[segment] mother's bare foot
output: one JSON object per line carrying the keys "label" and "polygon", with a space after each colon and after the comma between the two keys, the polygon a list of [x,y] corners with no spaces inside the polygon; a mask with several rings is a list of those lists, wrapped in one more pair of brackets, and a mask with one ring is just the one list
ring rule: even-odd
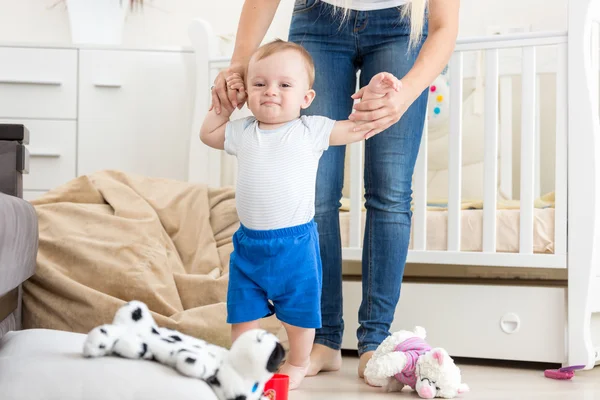
{"label": "mother's bare foot", "polygon": [[310,356],[310,365],[306,376],[313,376],[318,374],[319,372],[336,371],[341,368],[342,359],[340,350],[335,350],[320,344],[314,344]]}

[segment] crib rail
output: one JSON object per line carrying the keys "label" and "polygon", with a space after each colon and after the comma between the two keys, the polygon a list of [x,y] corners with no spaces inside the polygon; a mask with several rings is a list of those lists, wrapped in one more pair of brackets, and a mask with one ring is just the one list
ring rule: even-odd
{"label": "crib rail", "polygon": [[[428,216],[427,193],[428,162],[427,157],[427,124],[424,129],[421,145],[414,172],[413,199],[413,245],[408,254],[408,262],[423,263],[459,264],[463,265],[566,268],[567,233],[567,33],[544,33],[512,35],[459,41],[449,64],[450,88],[450,114],[448,148],[447,250],[430,250],[427,246],[427,220]],[[484,56],[484,135],[483,212],[482,252],[461,251],[462,230],[462,152],[464,63],[466,52],[481,51]],[[520,74],[521,81],[520,172],[520,217],[518,253],[498,253],[496,248],[497,234],[498,165],[499,135],[512,135],[511,120],[503,122],[504,132],[500,131],[501,123],[499,113],[501,108],[499,88],[509,86],[506,95],[512,95],[512,81],[500,82],[500,49],[517,49],[521,52]],[[552,47],[555,52],[556,105],[555,205],[554,250],[552,254],[534,253],[534,239],[535,199],[540,195],[540,145],[539,78],[537,68],[537,55],[539,47]],[[345,259],[360,259],[362,255],[362,182],[361,178],[363,143],[352,144],[350,226],[349,246],[343,250]],[[505,108],[513,106],[510,100]],[[512,137],[508,141],[512,147]]]}

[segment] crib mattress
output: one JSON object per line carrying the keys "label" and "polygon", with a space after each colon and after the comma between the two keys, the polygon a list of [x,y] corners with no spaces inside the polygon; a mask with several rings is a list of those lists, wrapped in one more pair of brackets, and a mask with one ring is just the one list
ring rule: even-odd
{"label": "crib mattress", "polygon": [[[497,209],[497,234],[496,239],[497,252],[519,253],[520,210],[516,209]],[[534,228],[533,239],[534,253],[554,254],[554,208],[535,208],[534,213]],[[483,209],[466,209],[461,211],[461,251],[477,252],[482,251],[483,215]],[[427,213],[427,237],[426,250],[432,250],[443,251],[447,250],[447,243],[448,211],[432,211]],[[342,246],[349,247],[350,212],[340,211],[340,222]],[[362,210],[361,238],[364,234],[364,227],[366,212]],[[412,229],[409,249],[413,248],[414,233]]]}

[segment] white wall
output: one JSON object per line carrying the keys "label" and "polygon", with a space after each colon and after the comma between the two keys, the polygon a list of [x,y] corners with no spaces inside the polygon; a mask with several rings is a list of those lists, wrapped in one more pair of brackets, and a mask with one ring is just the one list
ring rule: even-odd
{"label": "white wall", "polygon": [[[187,26],[190,19],[199,17],[209,20],[218,34],[234,34],[244,0],[147,0],[143,12],[133,14],[128,17],[123,43],[128,46],[176,46],[188,44]],[[510,27],[517,26],[531,26],[532,30],[566,30],[567,0],[462,0],[460,16],[460,36],[486,35],[490,26]],[[68,18],[64,4],[56,0],[0,0],[0,42],[35,42],[64,44],[70,42]],[[294,0],[282,0],[274,22],[267,35],[267,39],[278,37],[286,39]]]}
{"label": "white wall", "polygon": [[[217,34],[235,34],[239,17],[244,0],[146,0],[143,11],[133,13],[128,16],[124,36],[124,45],[129,47],[134,46],[189,46],[187,28],[190,20],[194,18],[203,18],[209,21]],[[0,42],[29,42],[61,44],[70,43],[70,34],[68,17],[65,4],[56,0],[0,0]],[[273,25],[267,34],[268,39],[276,37],[286,38],[294,0],[282,0]]]}
{"label": "white wall", "polygon": [[494,26],[531,26],[531,31],[563,31],[567,29],[567,18],[568,0],[461,0],[460,21],[460,36],[476,36],[488,34],[487,28]]}

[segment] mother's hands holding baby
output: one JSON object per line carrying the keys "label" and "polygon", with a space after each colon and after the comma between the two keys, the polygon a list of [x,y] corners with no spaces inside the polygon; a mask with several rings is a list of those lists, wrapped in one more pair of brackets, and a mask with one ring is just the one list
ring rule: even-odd
{"label": "mother's hands holding baby", "polygon": [[[399,121],[402,116],[419,95],[414,95],[414,90],[408,85],[404,81],[400,81],[401,85],[399,91],[390,91],[384,96],[380,98],[361,101],[353,106],[355,111],[348,118],[353,121],[361,121],[365,125],[360,127],[368,131],[367,132],[364,139],[369,139]],[[354,99],[362,99],[365,87],[363,87],[351,97]]]}
{"label": "mother's hands holding baby", "polygon": [[217,114],[220,114],[222,109],[226,109],[231,114],[235,108],[241,109],[243,106],[247,98],[246,91],[242,89],[234,89],[228,85],[228,81],[235,77],[243,77],[246,68],[241,64],[231,64],[228,68],[221,71],[217,76],[211,89],[212,103],[209,111],[214,108]]}

